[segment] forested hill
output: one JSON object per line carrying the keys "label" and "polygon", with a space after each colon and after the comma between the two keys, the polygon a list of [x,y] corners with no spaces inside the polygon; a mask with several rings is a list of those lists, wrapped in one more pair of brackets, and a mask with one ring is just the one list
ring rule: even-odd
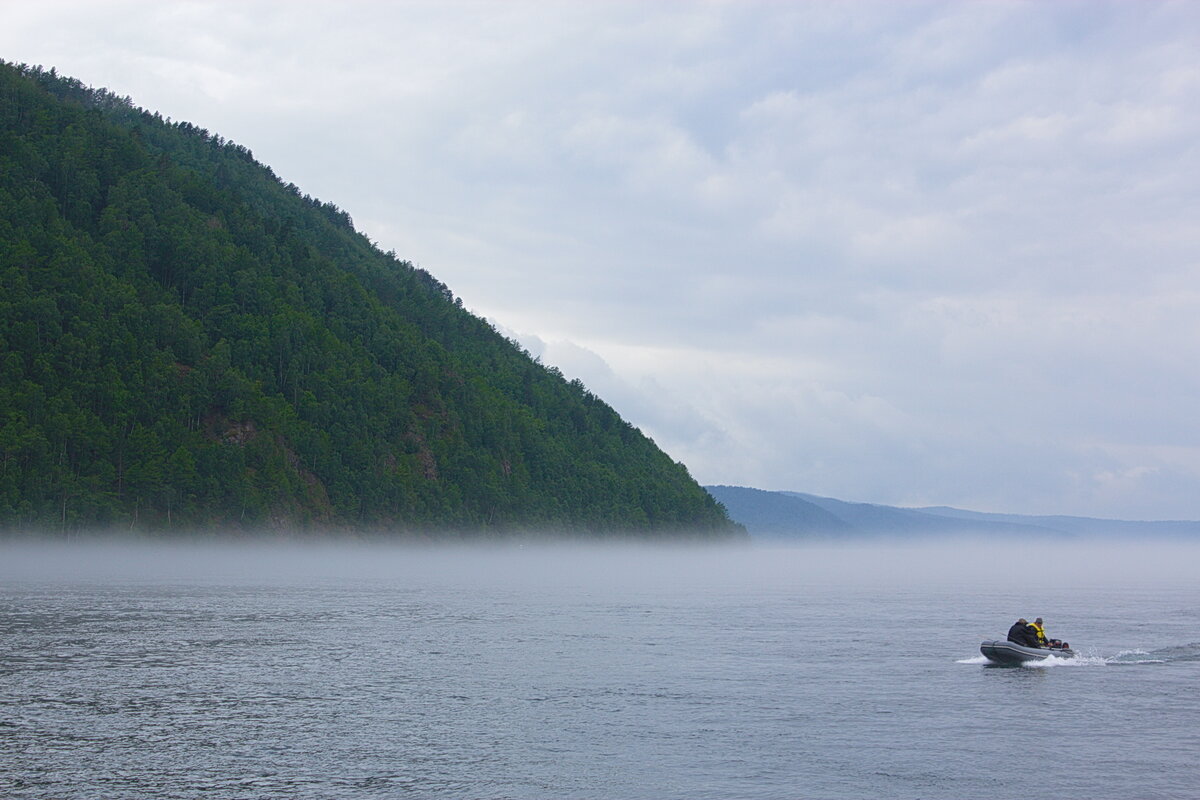
{"label": "forested hill", "polygon": [[255,161],[249,150],[197,127],[138,109],[130,101],[41,69],[0,64],[0,527],[11,529],[338,527],[445,531],[530,529],[731,535],[741,530],[681,466],[577,381],[569,382],[471,314],[431,274],[376,248],[335,205],[314,200]]}

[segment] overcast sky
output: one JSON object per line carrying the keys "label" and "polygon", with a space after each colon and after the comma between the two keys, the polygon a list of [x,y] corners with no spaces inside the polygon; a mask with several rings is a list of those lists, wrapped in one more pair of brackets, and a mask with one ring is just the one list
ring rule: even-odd
{"label": "overcast sky", "polygon": [[48,66],[244,144],[285,180],[346,210],[372,240],[434,273],[477,313],[606,399],[702,481],[900,505],[949,504],[978,510],[1143,518],[1200,517],[1200,3],[645,2],[82,2],[0,0],[0,59]]}

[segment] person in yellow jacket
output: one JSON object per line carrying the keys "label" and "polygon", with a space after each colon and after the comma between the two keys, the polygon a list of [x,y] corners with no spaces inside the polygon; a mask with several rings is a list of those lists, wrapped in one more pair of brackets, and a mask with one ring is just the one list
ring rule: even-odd
{"label": "person in yellow jacket", "polygon": [[1027,627],[1032,637],[1036,635],[1037,647],[1056,649],[1070,649],[1069,643],[1063,641],[1058,639],[1051,639],[1046,636],[1043,625],[1043,619],[1039,617],[1032,623],[1027,623]]}
{"label": "person in yellow jacket", "polygon": [[1043,620],[1041,617],[1037,617],[1033,623],[1030,623],[1030,627],[1032,627],[1036,633],[1039,647],[1048,647],[1049,643],[1044,631]]}

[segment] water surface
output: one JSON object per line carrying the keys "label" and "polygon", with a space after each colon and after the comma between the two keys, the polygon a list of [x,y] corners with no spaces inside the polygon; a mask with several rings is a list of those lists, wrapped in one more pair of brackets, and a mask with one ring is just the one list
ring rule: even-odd
{"label": "water surface", "polygon": [[[686,549],[554,546],[491,548],[276,547],[2,549],[0,577],[0,794],[6,798],[547,797],[591,798],[1024,797],[1030,789],[1011,780],[1015,771],[1036,771],[1041,791],[1084,797],[1186,797],[1199,787],[1200,592],[1193,575],[1200,548],[1176,543],[994,546],[960,542],[899,546]],[[1029,668],[991,668],[978,656],[978,641],[1002,636],[1014,618],[1039,616],[1083,655]],[[1033,553],[1048,574],[1015,576],[1008,565]]]}

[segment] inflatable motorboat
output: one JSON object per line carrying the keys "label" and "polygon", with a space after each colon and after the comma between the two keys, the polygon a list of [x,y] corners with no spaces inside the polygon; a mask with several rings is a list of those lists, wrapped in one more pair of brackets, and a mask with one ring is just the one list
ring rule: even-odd
{"label": "inflatable motorboat", "polygon": [[980,650],[983,656],[995,663],[1009,665],[1019,665],[1027,662],[1044,660],[1052,656],[1060,658],[1071,658],[1075,655],[1074,651],[1066,647],[1035,648],[1022,645],[1010,641],[1000,640],[989,640],[981,643]]}

